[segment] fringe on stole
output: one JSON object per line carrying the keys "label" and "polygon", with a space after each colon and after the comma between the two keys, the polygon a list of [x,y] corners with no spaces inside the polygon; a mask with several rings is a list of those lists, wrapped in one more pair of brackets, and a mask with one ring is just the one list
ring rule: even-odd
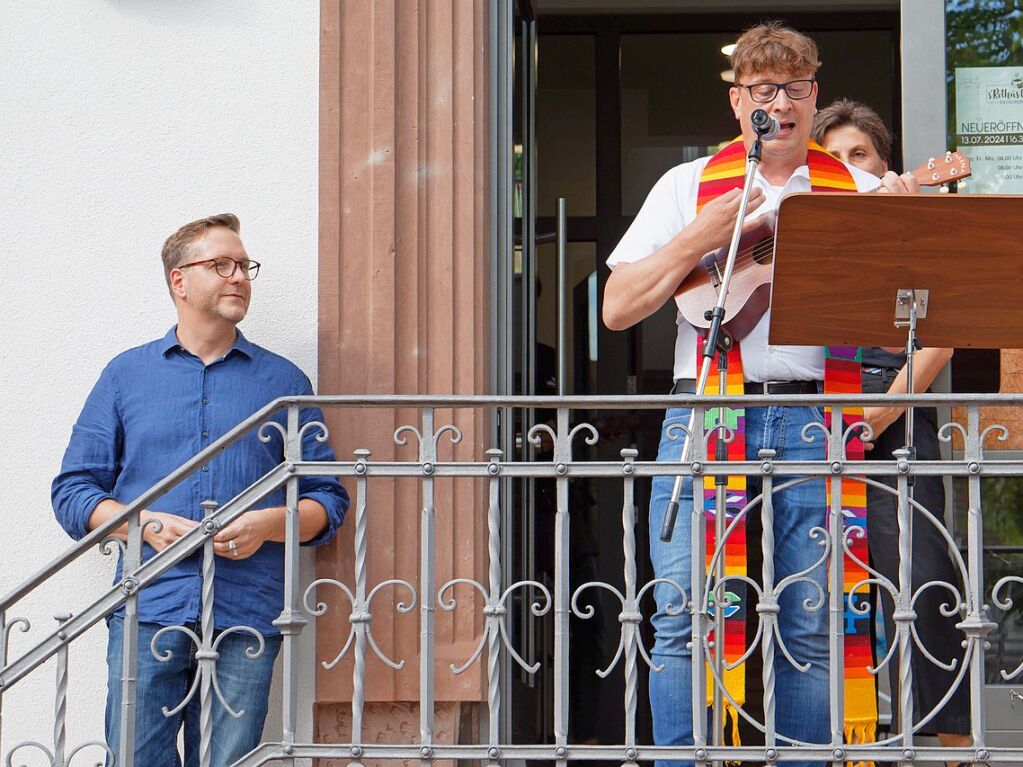
{"label": "fringe on stole", "polygon": [[[876,741],[876,722],[861,722],[854,724],[846,724],[843,729],[845,743],[851,745],[870,743]],[[739,711],[728,701],[724,701],[724,713],[726,718],[725,727],[725,733],[731,732],[731,745],[737,747],[742,745],[740,737],[739,722]],[[861,761],[860,762],[850,763],[850,767],[875,767],[875,761]],[[742,763],[730,760],[729,765],[738,765]],[[728,742],[727,737],[723,742]]]}
{"label": "fringe on stole", "polygon": [[[739,712],[726,700],[724,709],[725,719],[725,730],[727,734],[730,725],[731,729],[732,741],[730,745],[737,747],[742,745],[740,737],[739,722]],[[745,763],[740,761],[729,761],[725,763],[731,767],[741,767]],[[726,738],[722,741],[727,743]]]}
{"label": "fringe on stole", "polygon": [[[846,722],[843,731],[845,743],[851,745],[871,743],[876,740],[877,725],[876,721],[859,721],[854,723]],[[859,761],[861,762],[850,763],[852,767],[875,767],[874,761]]]}
{"label": "fringe on stole", "polygon": [[[745,705],[745,663],[733,669],[726,669],[723,676],[726,688],[739,706]],[[726,721],[722,724],[727,734],[730,722],[733,735],[732,745],[741,745],[739,737],[739,713],[737,709],[728,698],[723,696],[722,703]],[[706,705],[710,709],[713,705],[715,680],[713,675],[708,667]]]}

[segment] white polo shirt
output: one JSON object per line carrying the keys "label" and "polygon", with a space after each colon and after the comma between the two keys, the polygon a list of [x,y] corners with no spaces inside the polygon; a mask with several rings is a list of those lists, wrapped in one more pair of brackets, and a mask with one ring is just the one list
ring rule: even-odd
{"label": "white polo shirt", "polygon": [[[654,185],[637,216],[606,262],[613,269],[617,264],[635,262],[650,255],[668,243],[695,218],[698,188],[702,171],[711,158],[706,157],[671,168]],[[774,346],[767,343],[770,313],[769,309],[747,337],[742,339],[740,344],[745,380],[754,382],[773,381],[823,380],[824,371],[824,348],[817,346]],[[676,317],[677,331],[674,358],[674,378],[696,379],[697,375],[697,333],[678,313]],[[764,180],[758,169],[753,183],[764,191],[766,201],[748,217],[753,218],[777,209],[782,198],[790,193],[811,191],[808,167],[804,164],[794,172],[783,187],[771,185]],[[869,191],[879,186],[880,180],[871,174],[847,164],[859,192]]]}

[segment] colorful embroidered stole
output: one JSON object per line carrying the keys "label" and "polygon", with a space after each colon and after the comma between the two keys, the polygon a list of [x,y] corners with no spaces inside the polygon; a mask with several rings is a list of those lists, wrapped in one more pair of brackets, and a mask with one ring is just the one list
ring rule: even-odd
{"label": "colorful embroidered stole", "polygon": [[[875,738],[877,714],[874,678],[866,669],[872,664],[869,633],[870,612],[860,613],[849,608],[849,592],[854,585],[867,577],[866,571],[849,557],[844,560],[845,648],[845,717],[844,730],[847,744],[869,742]],[[718,152],[704,168],[698,189],[697,210],[721,194],[743,185],[747,151],[740,137]],[[856,185],[846,166],[811,140],[808,146],[807,159],[811,188],[815,192],[856,191]],[[860,393],[860,350],[854,347],[828,347],[825,356],[824,393]],[[859,561],[867,562],[866,515],[866,484],[847,478],[842,483],[842,506],[845,528],[860,527],[862,534],[849,534],[850,548]],[[744,652],[746,628],[746,601],[740,581],[730,581],[725,620],[725,661],[735,663]],[[738,523],[724,545],[725,576],[746,576],[747,570],[745,521]],[[714,477],[706,476],[704,480],[707,562],[709,567],[715,548],[715,521],[716,493]],[[735,434],[728,447],[728,460],[745,460],[744,412],[740,408],[726,410],[726,426]],[[747,503],[746,476],[729,476],[726,495],[726,517],[729,524]],[[728,353],[727,394],[744,394],[741,353],[738,343]],[[724,674],[725,687],[740,706],[745,703],[744,663]],[[846,445],[847,460],[863,460],[863,444],[854,437]],[[732,727],[732,743],[738,745],[738,713],[726,699],[726,708]],[[862,419],[862,408],[845,408],[842,414],[846,427]],[[706,412],[705,430],[717,425],[718,409]],[[717,433],[708,434],[708,460],[714,460]],[[855,600],[858,609],[867,606],[868,594],[858,594]],[[708,706],[713,696],[713,677],[708,673]],[[825,423],[830,430],[831,412],[826,408]],[[697,364],[701,363],[702,346],[698,341]],[[826,483],[830,503],[830,477]]]}
{"label": "colorful embroidered stole", "polygon": [[[723,602],[725,643],[724,658],[727,664],[734,664],[743,654],[745,645],[747,609],[746,584],[737,579],[729,581]],[[725,577],[747,575],[746,523],[744,517],[737,522],[725,542],[723,569]],[[704,510],[706,525],[706,565],[709,574],[716,546],[716,477],[704,476]],[[732,461],[745,461],[745,415],[742,409],[727,408],[725,412],[725,425],[734,437],[727,444],[727,460]],[[728,475],[725,489],[726,531],[748,502],[746,475]],[[740,352],[736,344],[727,356],[726,395],[736,396],[744,394],[744,379]],[[732,668],[723,667],[724,686],[741,707],[745,702],[745,663]],[[726,698],[724,709],[731,732],[731,743],[740,746],[738,710]],[[718,429],[708,432],[707,447],[709,460],[715,460],[718,441]],[[718,425],[719,409],[709,409],[705,414],[704,432]],[[707,694],[708,706],[713,702],[714,677],[708,672]],[[697,340],[698,365],[702,354],[702,339]],[[711,372],[715,383],[707,386],[716,390],[716,376]]]}

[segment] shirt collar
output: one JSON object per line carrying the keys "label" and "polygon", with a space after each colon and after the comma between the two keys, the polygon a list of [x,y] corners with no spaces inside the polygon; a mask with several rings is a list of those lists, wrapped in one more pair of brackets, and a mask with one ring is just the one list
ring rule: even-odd
{"label": "shirt collar", "polygon": [[161,340],[158,343],[158,348],[162,355],[166,357],[170,352],[178,348],[181,348],[176,335],[176,325],[173,325]]}
{"label": "shirt collar", "polygon": [[[177,325],[173,325],[165,335],[158,343],[158,349],[165,358],[172,351],[183,348],[177,338],[176,333]],[[255,346],[243,335],[241,331],[236,329],[236,340],[232,347],[225,356],[226,358],[236,351],[250,359],[254,356]]]}
{"label": "shirt collar", "polygon": [[759,167],[757,170],[757,178],[763,185],[781,190],[782,195],[786,195],[794,192],[811,191],[811,185],[808,166],[804,164],[795,169],[783,185],[779,186],[773,186],[766,181],[760,172]]}
{"label": "shirt collar", "polygon": [[[809,183],[809,169],[807,164],[803,164],[795,169],[786,181],[778,188],[783,188],[795,179],[800,179]],[[756,173],[756,178],[763,184],[774,186],[768,183],[764,177],[758,166]]]}
{"label": "shirt collar", "polygon": [[237,337],[235,343],[232,348],[232,352],[236,350],[250,359],[254,356],[255,350],[255,345],[250,342],[242,333],[241,331],[236,329]]}

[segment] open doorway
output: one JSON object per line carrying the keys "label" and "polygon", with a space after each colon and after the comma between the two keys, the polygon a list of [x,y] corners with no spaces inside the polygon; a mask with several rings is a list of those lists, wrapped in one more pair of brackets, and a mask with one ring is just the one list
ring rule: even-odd
{"label": "open doorway", "polygon": [[[726,99],[728,60],[720,49],[766,15],[749,2],[607,2],[576,0],[522,0],[516,5],[513,121],[516,175],[514,197],[516,245],[513,262],[516,394],[570,394],[662,394],[671,388],[675,311],[673,304],[627,332],[609,332],[600,321],[600,304],[609,271],[604,262],[632,220],[655,181],[672,166],[706,155],[739,132]],[[843,96],[870,103],[893,128],[900,124],[898,1],[865,3],[804,0],[769,14],[812,36],[820,44],[820,106]],[[605,680],[594,674],[613,658],[620,631],[617,605],[594,595],[595,617],[586,623],[573,619],[573,631],[587,632],[586,652],[572,652],[569,742],[622,743],[624,682],[620,666]],[[571,490],[573,588],[586,580],[622,583],[620,482],[578,481]],[[547,487],[533,486],[516,498],[524,507],[511,534],[520,569],[514,580],[553,573],[553,553],[542,545],[553,514]],[[516,675],[511,688],[515,742],[551,741],[552,666],[537,633],[534,657],[545,660],[535,680]],[[661,413],[638,414],[625,419],[594,412],[587,419],[603,428],[599,444],[586,449],[593,460],[618,460],[622,447],[636,447],[642,461],[656,455]],[[639,584],[654,577],[645,556],[648,483],[637,483]],[[565,291],[558,295],[557,199],[565,197]],[[642,678],[637,736],[641,742],[652,742],[644,674]],[[558,301],[564,305],[563,366],[558,370]]]}

